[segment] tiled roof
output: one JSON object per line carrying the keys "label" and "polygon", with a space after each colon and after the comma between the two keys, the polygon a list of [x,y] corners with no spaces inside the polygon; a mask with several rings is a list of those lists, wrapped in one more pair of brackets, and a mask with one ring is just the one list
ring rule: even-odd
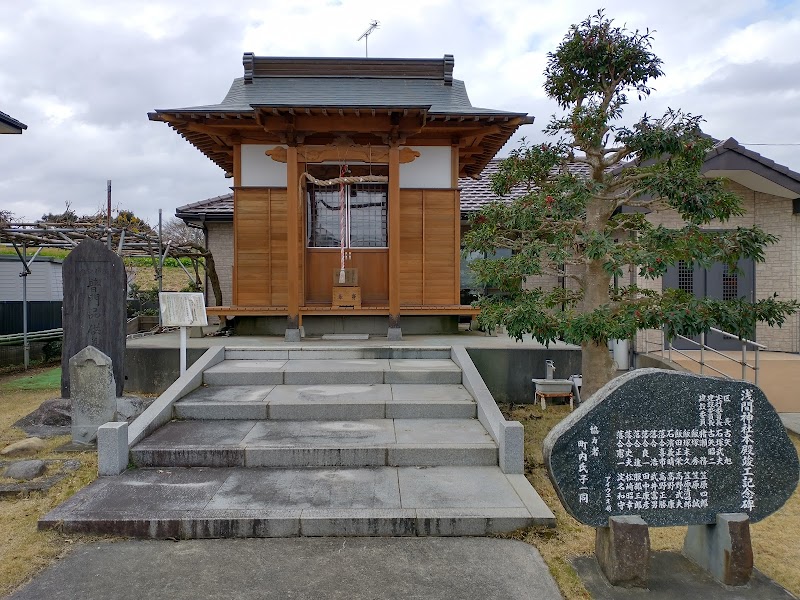
{"label": "tiled roof", "polygon": [[27,129],[27,125],[15,119],[9,115],[1,111],[0,112],[0,125],[6,125],[6,126],[14,129],[23,130]]}
{"label": "tiled roof", "polygon": [[[800,192],[800,174],[754,151],[748,149],[732,137],[717,142],[714,147],[710,150],[706,156],[706,162],[717,156],[721,156],[727,152],[731,151],[753,160],[774,172],[790,179],[795,185],[789,184],[794,191]],[[775,182],[784,185],[788,182]],[[768,176],[767,178],[774,181],[773,177]]]}
{"label": "tiled roof", "polygon": [[244,78],[236,78],[224,99],[218,104],[158,110],[158,112],[202,113],[213,112],[250,112],[255,107],[288,107],[335,108],[354,107],[387,108],[418,108],[427,109],[428,114],[520,116],[522,113],[472,107],[463,81],[453,80],[450,86],[441,81],[424,79],[318,77],[255,77],[251,84],[246,84]]}
{"label": "tiled roof", "polygon": [[185,220],[232,220],[233,216],[233,194],[229,193],[215,197],[181,206],[176,209],[176,216]]}
{"label": "tiled roof", "polygon": [[[498,199],[491,189],[491,175],[497,173],[499,164],[502,159],[493,159],[482,172],[479,179],[465,178],[459,178],[461,206],[461,212],[474,212],[480,210],[482,206]],[[233,194],[226,194],[178,207],[176,211],[176,216],[190,220],[231,220],[233,216]],[[568,168],[572,173],[584,175],[588,175],[588,167],[581,163],[569,163]],[[516,186],[509,195],[499,198],[506,201],[510,201],[523,195],[525,191],[524,186]]]}
{"label": "tiled roof", "polygon": [[[515,186],[508,195],[501,197],[496,196],[491,189],[491,176],[498,172],[500,162],[504,159],[493,159],[487,164],[486,168],[482,171],[479,179],[459,178],[459,185],[461,190],[460,203],[462,212],[477,212],[486,204],[498,199],[509,202],[525,194],[527,189],[522,185]],[[573,174],[588,178],[589,170],[588,166],[582,163],[568,163],[567,169]]]}

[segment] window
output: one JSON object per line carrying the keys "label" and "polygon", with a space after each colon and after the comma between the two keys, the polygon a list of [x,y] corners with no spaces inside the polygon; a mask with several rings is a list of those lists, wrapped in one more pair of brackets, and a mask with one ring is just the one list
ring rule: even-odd
{"label": "window", "polygon": [[680,259],[678,262],[678,288],[685,292],[692,294],[694,293],[693,270],[693,263],[689,263]]}
{"label": "window", "polygon": [[735,270],[731,270],[727,264],[723,264],[722,281],[722,299],[725,301],[737,299],[739,297],[738,292],[738,275]]}
{"label": "window", "polygon": [[[350,248],[384,248],[388,246],[387,218],[388,212],[388,185],[380,183],[358,183],[344,186],[344,197],[340,196],[340,186],[321,186],[314,184],[308,184],[307,193],[307,245],[314,248],[339,247],[344,236],[344,246]],[[334,165],[314,165],[315,169],[309,169],[310,173],[320,179],[331,179],[337,177],[339,167]],[[350,167],[348,175],[365,175],[369,166]],[[387,170],[385,166],[372,167],[372,174],[381,175]]]}

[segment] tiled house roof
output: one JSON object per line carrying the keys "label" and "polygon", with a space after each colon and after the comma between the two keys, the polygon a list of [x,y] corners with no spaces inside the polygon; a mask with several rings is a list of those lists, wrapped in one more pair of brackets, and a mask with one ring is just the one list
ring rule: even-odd
{"label": "tiled house roof", "polygon": [[0,112],[0,133],[20,133],[27,128],[27,125],[15,119],[9,115],[1,111]]}

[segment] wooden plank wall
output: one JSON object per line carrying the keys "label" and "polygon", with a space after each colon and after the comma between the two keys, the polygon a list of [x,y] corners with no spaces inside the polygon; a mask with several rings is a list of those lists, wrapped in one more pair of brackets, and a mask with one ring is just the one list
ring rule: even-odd
{"label": "wooden plank wall", "polygon": [[236,233],[235,263],[237,267],[235,283],[237,306],[287,306],[288,257],[287,246],[287,194],[285,189],[267,188],[244,188],[235,190],[234,226]]}
{"label": "wooden plank wall", "polygon": [[460,242],[458,234],[460,219],[460,211],[457,190],[416,190],[402,189],[400,202],[401,208],[400,298],[402,305],[460,305],[458,279],[460,275],[457,252]]}

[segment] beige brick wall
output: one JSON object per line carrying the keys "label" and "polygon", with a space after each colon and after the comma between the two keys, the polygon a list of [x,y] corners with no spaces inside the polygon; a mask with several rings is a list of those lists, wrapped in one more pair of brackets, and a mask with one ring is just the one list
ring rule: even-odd
{"label": "beige brick wall", "polygon": [[[228,222],[206,222],[208,248],[213,256],[222,291],[223,305],[228,307],[232,302],[233,250],[234,246],[233,235],[233,222]],[[213,291],[209,289],[207,301],[209,305],[215,305]]]}
{"label": "beige brick wall", "polygon": [[[792,214],[792,200],[757,192],[738,184],[731,182],[728,187],[742,198],[745,214],[740,217],[735,217],[724,223],[712,222],[704,229],[730,229],[739,226],[750,226],[757,225],[767,232],[780,237],[778,243],[765,247],[765,262],[756,264],[755,286],[757,299],[769,298],[776,292],[781,300],[800,298],[800,226],[798,222],[800,216]],[[758,325],[755,340],[768,346],[769,350],[791,352],[800,352],[800,320],[797,313],[788,319],[782,328]],[[675,210],[665,210],[651,213],[647,219],[653,223],[673,228],[681,227],[684,223]],[[662,290],[662,280],[649,280],[638,278],[638,284],[649,289]],[[637,349],[644,350],[644,334],[640,333],[637,339]],[[651,341],[656,340],[656,331],[648,335]]]}

